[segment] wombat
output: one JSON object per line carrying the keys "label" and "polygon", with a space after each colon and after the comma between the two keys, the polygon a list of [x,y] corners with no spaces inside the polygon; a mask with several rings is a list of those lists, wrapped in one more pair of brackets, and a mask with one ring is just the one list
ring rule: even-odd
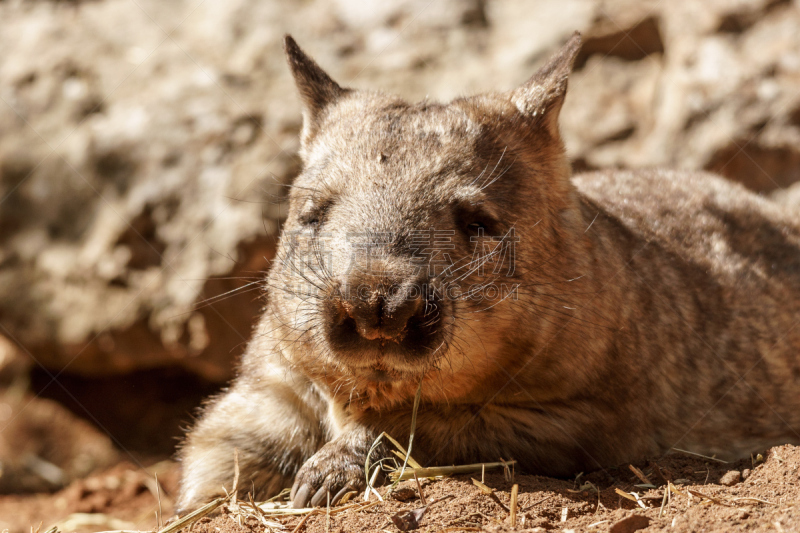
{"label": "wombat", "polygon": [[[232,386],[209,403],[182,447],[181,507],[187,509],[231,487],[237,448],[241,490],[263,498],[289,486],[294,507],[336,503],[344,492],[365,487],[365,460],[381,431],[401,440],[410,435],[413,399],[421,383],[413,456],[428,466],[516,459],[519,471],[560,477],[662,454],[676,448],[723,458],[736,458],[777,443],[800,443],[800,211],[779,205],[708,173],[656,170],[600,172],[573,176],[557,126],[568,77],[581,41],[577,32],[527,83],[513,90],[455,99],[449,103],[409,103],[396,96],[340,87],[287,36],[284,47],[303,103],[301,150],[304,167],[291,188],[288,214],[276,258],[265,281],[267,303]],[[372,462],[389,452],[377,444]]]}

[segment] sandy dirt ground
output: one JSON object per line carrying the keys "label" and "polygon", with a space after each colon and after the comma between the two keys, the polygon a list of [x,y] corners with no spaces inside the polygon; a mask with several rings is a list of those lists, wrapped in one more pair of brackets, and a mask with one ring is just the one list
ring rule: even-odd
{"label": "sandy dirt ground", "polygon": [[[800,531],[800,446],[779,446],[737,463],[727,463],[676,453],[635,466],[648,483],[638,477],[628,465],[584,475],[572,480],[517,474],[495,471],[485,473],[484,484],[494,492],[488,496],[470,478],[481,479],[481,474],[421,481],[421,487],[429,507],[418,522],[418,531],[596,531],[600,532],[663,531],[687,532],[704,531]],[[59,493],[0,497],[0,528],[11,533],[47,530],[56,524],[61,531],[156,530],[160,508],[162,526],[174,520],[172,498],[177,487],[178,465],[163,461],[147,469],[123,462],[104,472],[76,482]],[[392,495],[387,495],[388,487],[378,489],[384,501],[373,495],[371,503],[364,503],[362,496],[329,511],[322,508],[309,516],[267,517],[282,527],[267,528],[263,521],[245,517],[228,503],[186,529],[198,533],[261,533],[265,531],[348,532],[401,531],[391,517],[424,507],[414,481],[401,482]],[[511,491],[514,484],[518,485],[515,527],[510,522]]]}

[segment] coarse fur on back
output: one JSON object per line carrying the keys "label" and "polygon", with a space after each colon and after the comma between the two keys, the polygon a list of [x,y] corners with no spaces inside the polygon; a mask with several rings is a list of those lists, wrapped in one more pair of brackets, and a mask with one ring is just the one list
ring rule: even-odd
{"label": "coarse fur on back", "polygon": [[[409,434],[414,393],[423,384],[414,443],[414,457],[426,464],[453,464],[515,459],[524,472],[561,476],[664,454],[674,447],[725,458],[741,457],[770,445],[800,441],[800,210],[776,204],[708,173],[658,170],[596,172],[573,177],[557,125],[569,73],[582,41],[577,33],[528,82],[514,90],[461,98],[446,104],[427,101],[412,104],[394,95],[340,87],[287,36],[285,50],[303,102],[302,169],[291,190],[288,215],[276,258],[266,279],[267,303],[234,382],[226,392],[210,402],[182,448],[181,506],[186,510],[230,487],[237,448],[243,489],[268,497],[291,485],[294,506],[318,505],[364,485],[364,459],[382,430],[400,440]],[[373,460],[388,451],[378,445]]]}

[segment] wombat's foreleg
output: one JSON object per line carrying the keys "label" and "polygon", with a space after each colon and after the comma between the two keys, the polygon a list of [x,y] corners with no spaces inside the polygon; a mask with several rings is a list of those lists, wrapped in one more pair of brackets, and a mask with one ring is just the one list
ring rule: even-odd
{"label": "wombat's foreleg", "polygon": [[239,477],[238,490],[243,494],[255,490],[254,497],[275,495],[282,489],[291,485],[294,476],[300,466],[320,448],[326,440],[324,428],[320,421],[326,415],[327,402],[321,398],[305,378],[277,370],[271,374],[261,375],[259,379],[239,380],[226,392],[213,401],[190,432],[181,452],[182,476],[179,509],[186,511],[223,492],[223,485],[230,492],[234,475],[234,449],[238,450]]}

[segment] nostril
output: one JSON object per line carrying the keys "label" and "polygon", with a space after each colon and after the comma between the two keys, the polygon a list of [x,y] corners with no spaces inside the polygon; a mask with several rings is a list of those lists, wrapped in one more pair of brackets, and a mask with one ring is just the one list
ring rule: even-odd
{"label": "nostril", "polygon": [[342,320],[338,326],[339,329],[348,334],[354,336],[360,336],[359,328],[355,319],[348,315]]}

